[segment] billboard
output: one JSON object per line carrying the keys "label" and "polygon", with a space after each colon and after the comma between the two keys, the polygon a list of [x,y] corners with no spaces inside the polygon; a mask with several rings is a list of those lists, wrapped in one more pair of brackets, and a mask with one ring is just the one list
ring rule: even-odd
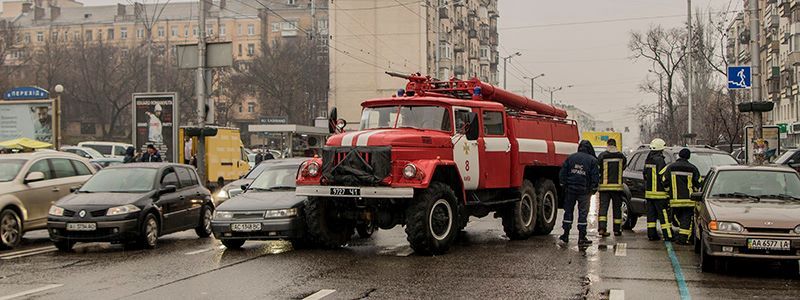
{"label": "billboard", "polygon": [[0,101],[0,141],[5,141],[18,138],[25,137],[48,143],[55,144],[54,133],[54,127],[57,122],[56,116],[54,114],[54,100],[32,100],[28,101]]}
{"label": "billboard", "polygon": [[133,139],[132,144],[140,151],[144,153],[148,144],[152,144],[160,153],[163,161],[168,162],[175,162],[177,158],[177,130],[178,126],[177,97],[176,93],[137,93],[133,95],[132,115],[133,125]]}
{"label": "billboard", "polygon": [[[780,153],[780,130],[778,126],[763,126],[763,134],[762,136],[765,142],[764,145],[764,150],[765,156],[768,161],[772,161],[776,159]],[[745,140],[746,162],[750,163],[754,162],[754,156],[755,152],[754,147],[755,143],[754,134],[754,130],[752,126],[747,126],[745,129]]]}

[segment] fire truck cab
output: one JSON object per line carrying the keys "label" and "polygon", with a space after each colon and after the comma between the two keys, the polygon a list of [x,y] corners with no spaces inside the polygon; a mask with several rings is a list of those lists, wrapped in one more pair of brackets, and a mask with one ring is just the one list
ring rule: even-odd
{"label": "fire truck cab", "polygon": [[357,226],[375,225],[385,230],[403,224],[411,246],[419,254],[440,254],[446,252],[460,230],[465,227],[470,216],[483,217],[494,211],[494,217],[502,218],[505,233],[511,240],[524,239],[536,234],[548,234],[554,226],[562,192],[558,185],[558,173],[565,158],[577,150],[578,134],[575,122],[567,119],[562,110],[502,90],[474,79],[467,81],[454,80],[439,82],[417,75],[411,75],[406,88],[393,97],[364,101],[359,130],[335,135],[328,139],[321,156],[307,161],[301,168],[298,178],[297,194],[308,197],[305,208],[309,232],[314,240],[325,246],[334,247],[345,244]]}

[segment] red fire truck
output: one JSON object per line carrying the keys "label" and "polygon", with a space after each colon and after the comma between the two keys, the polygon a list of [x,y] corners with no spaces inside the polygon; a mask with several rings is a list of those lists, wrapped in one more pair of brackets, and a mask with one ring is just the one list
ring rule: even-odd
{"label": "red fire truck", "polygon": [[408,79],[407,88],[399,90],[396,96],[364,101],[359,131],[343,132],[329,138],[321,156],[305,162],[298,175],[297,195],[308,197],[305,208],[309,233],[312,239],[326,247],[337,247],[347,243],[356,227],[372,224],[384,230],[403,224],[412,249],[421,254],[441,254],[446,252],[460,230],[465,227],[470,216],[483,217],[492,212],[501,219],[506,236],[513,240],[525,239],[533,235],[550,233],[554,226],[562,194],[558,182],[558,172],[565,158],[576,151],[579,136],[575,122],[567,119],[566,111],[506,91],[476,79],[439,81],[417,74],[409,76],[390,74]]}

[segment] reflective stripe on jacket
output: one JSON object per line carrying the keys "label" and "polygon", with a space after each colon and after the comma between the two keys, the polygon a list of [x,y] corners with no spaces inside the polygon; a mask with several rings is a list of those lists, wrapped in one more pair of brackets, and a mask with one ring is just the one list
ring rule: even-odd
{"label": "reflective stripe on jacket", "polygon": [[643,175],[645,183],[645,199],[667,199],[669,198],[664,188],[662,180],[659,177],[666,165],[662,151],[651,151],[648,155],[645,161],[645,165],[643,171]]}
{"label": "reflective stripe on jacket", "polygon": [[662,178],[663,184],[668,192],[671,199],[670,204],[671,207],[693,207],[695,202],[691,200],[691,194],[696,191],[701,187],[700,182],[700,174],[696,167],[687,160],[680,157],[677,161],[669,165],[664,169]]}
{"label": "reflective stripe on jacket", "polygon": [[604,151],[598,157],[601,174],[601,180],[599,186],[600,191],[623,191],[623,183],[622,179],[623,171],[626,168],[627,160],[623,154],[615,151],[614,152]]}

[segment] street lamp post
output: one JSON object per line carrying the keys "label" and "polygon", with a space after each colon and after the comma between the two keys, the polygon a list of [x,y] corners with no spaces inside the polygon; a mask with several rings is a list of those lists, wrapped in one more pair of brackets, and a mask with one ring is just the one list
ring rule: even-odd
{"label": "street lamp post", "polygon": [[503,85],[503,89],[507,89],[507,61],[513,57],[523,55],[519,52],[517,52],[502,58],[503,60],[504,72]]}
{"label": "street lamp post", "polygon": [[54,133],[53,137],[55,150],[59,150],[62,141],[61,124],[61,96],[64,91],[63,85],[58,84],[53,88],[56,93],[55,106],[54,110],[55,112],[55,119],[53,131]]}
{"label": "street lamp post", "polygon": [[534,99],[534,94],[535,86],[534,81],[537,77],[538,78],[545,76],[545,75],[543,72],[542,74],[535,76],[531,77],[527,77],[526,75],[525,79],[530,79],[531,85],[531,99]]}
{"label": "street lamp post", "polygon": [[568,86],[563,86],[556,88],[550,88],[546,91],[549,91],[550,95],[550,98],[551,106],[554,106],[554,93],[558,91],[562,90],[566,88],[570,88],[574,86],[572,85],[566,85]]}

